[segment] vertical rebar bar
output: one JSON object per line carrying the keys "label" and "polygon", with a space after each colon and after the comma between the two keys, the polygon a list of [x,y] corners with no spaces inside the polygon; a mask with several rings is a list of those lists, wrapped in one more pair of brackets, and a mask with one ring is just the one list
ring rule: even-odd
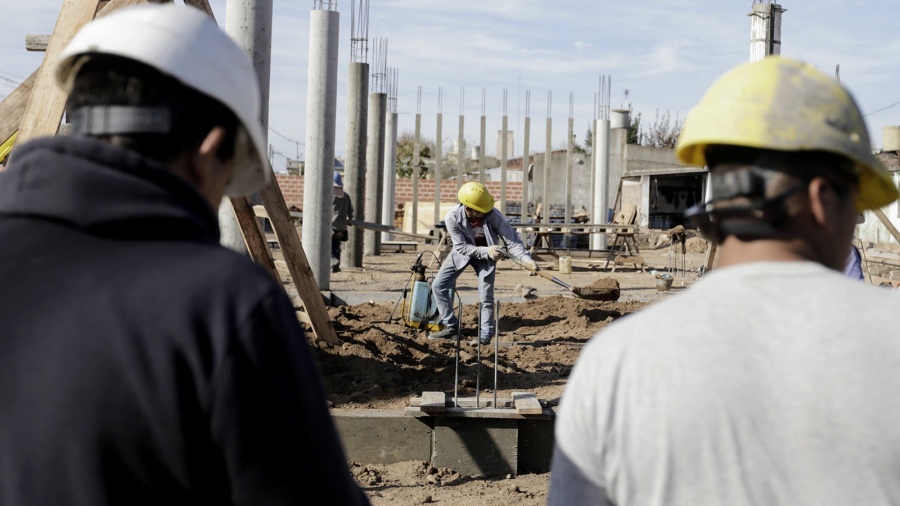
{"label": "vertical rebar bar", "polygon": [[[480,381],[481,359],[481,348],[480,335],[482,323],[482,317],[483,303],[479,301],[478,308],[478,313],[476,333],[477,358],[476,367],[476,391],[475,395],[476,405],[476,409],[481,409],[480,400]],[[461,320],[460,322],[460,329],[461,327]]]}
{"label": "vertical rebar bar", "polygon": [[494,409],[497,409],[498,376],[498,355],[500,344],[500,303],[495,300],[495,325],[494,348],[494,401],[493,405]]}
{"label": "vertical rebar bar", "polygon": [[412,160],[412,180],[413,190],[412,198],[413,202],[412,207],[412,216],[411,231],[414,235],[418,233],[418,212],[419,202],[420,156],[421,120],[421,108],[422,88],[420,84],[417,91],[417,101],[415,122],[414,143],[414,150]]}

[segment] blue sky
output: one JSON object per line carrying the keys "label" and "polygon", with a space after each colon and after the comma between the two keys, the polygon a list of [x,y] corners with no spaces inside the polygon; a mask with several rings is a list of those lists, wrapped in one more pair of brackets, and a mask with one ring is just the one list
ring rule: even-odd
{"label": "blue sky", "polygon": [[[422,86],[422,135],[434,138],[439,87],[443,87],[443,139],[446,147],[458,136],[461,87],[465,87],[464,111],[467,143],[479,143],[482,87],[486,92],[487,154],[495,154],[496,131],[500,129],[505,88],[510,129],[515,130],[517,154],[521,152],[526,89],[531,91],[532,151],[543,151],[548,91],[552,92],[553,146],[564,147],[571,92],[574,96],[574,130],[580,141],[594,116],[594,96],[600,75],[612,76],[611,105],[615,108],[631,105],[647,126],[659,111],[683,118],[712,82],[731,67],[749,59],[750,12],[752,0],[632,0],[623,2],[520,0],[370,0],[369,38],[388,39],[387,66],[399,70],[399,132],[414,130],[417,87]],[[839,63],[842,82],[851,89],[866,117],[875,149],[881,147],[882,127],[900,124],[900,32],[896,27],[896,0],[851,1],[847,0],[785,0],[782,29],[782,55],[809,61],[831,76]],[[276,170],[283,168],[285,156],[303,156],[310,1],[275,0],[269,141],[277,153],[274,162]],[[25,34],[51,33],[63,0],[30,0],[26,2],[6,2],[0,22],[0,98],[39,66],[42,54],[24,51]],[[350,0],[338,0],[341,23],[336,141],[336,155],[344,155],[347,66],[350,60]],[[219,22],[224,27],[225,0],[210,0]]]}

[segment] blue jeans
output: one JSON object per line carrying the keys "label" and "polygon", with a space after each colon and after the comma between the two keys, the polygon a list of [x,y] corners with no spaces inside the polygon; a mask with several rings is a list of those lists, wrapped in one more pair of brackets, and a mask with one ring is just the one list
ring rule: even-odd
{"label": "blue jeans", "polygon": [[496,272],[495,263],[489,260],[471,259],[466,265],[459,269],[454,266],[451,256],[447,256],[432,283],[432,290],[441,316],[441,320],[445,326],[459,326],[459,321],[453,310],[452,294],[457,279],[465,268],[471,265],[478,276],[478,285],[479,297],[482,304],[480,338],[492,338],[495,332],[494,309],[494,281]]}

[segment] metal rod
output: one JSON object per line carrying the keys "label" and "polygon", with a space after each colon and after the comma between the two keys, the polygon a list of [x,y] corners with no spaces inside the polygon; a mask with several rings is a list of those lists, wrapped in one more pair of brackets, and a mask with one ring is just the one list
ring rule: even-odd
{"label": "metal rod", "polygon": [[476,331],[477,354],[476,371],[476,390],[475,394],[476,404],[476,409],[481,409],[480,400],[480,384],[481,354],[480,331],[482,323],[482,317],[483,303],[479,301],[478,308],[478,316],[477,321],[478,323]]}
{"label": "metal rod", "polygon": [[458,316],[457,335],[455,351],[455,369],[454,392],[454,407],[458,408],[458,396],[459,374],[459,370],[460,352],[462,336],[462,311],[463,307],[461,298],[454,286],[454,294],[456,295],[458,303]]}
{"label": "metal rod", "polygon": [[498,406],[497,402],[498,382],[498,354],[500,343],[499,344],[500,334],[500,310],[499,312],[500,303],[495,301],[495,325],[494,348],[494,401],[493,406],[496,410]]}

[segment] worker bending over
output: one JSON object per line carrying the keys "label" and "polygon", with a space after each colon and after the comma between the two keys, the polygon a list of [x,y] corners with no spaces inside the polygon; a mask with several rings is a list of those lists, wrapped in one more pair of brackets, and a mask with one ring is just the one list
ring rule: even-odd
{"label": "worker bending over", "polygon": [[502,241],[508,249],[508,253],[522,262],[528,269],[537,270],[537,266],[525,249],[524,245],[501,211],[494,208],[494,199],[483,184],[476,182],[467,182],[458,191],[459,204],[449,211],[445,218],[446,227],[452,242],[452,249],[435,277],[432,288],[445,329],[427,336],[431,339],[457,338],[460,322],[453,310],[452,296],[456,280],[465,268],[471,264],[478,277],[479,298],[482,304],[481,317],[481,326],[478,339],[472,343],[490,344],[495,332],[494,311],[494,283],[497,261],[501,256]]}
{"label": "worker bending over", "polygon": [[777,505],[900,504],[897,472],[900,467],[900,405],[893,400],[900,388],[899,294],[852,280],[842,274],[859,210],[878,208],[896,200],[899,192],[881,163],[874,157],[862,115],[850,94],[830,77],[804,63],[775,56],[737,67],[719,79],[689,114],[675,150],[682,163],[709,167],[712,200],[687,211],[707,239],[720,243],[717,266],[687,291],[601,329],[583,349],[561,400],[548,501],[549,505]]}

